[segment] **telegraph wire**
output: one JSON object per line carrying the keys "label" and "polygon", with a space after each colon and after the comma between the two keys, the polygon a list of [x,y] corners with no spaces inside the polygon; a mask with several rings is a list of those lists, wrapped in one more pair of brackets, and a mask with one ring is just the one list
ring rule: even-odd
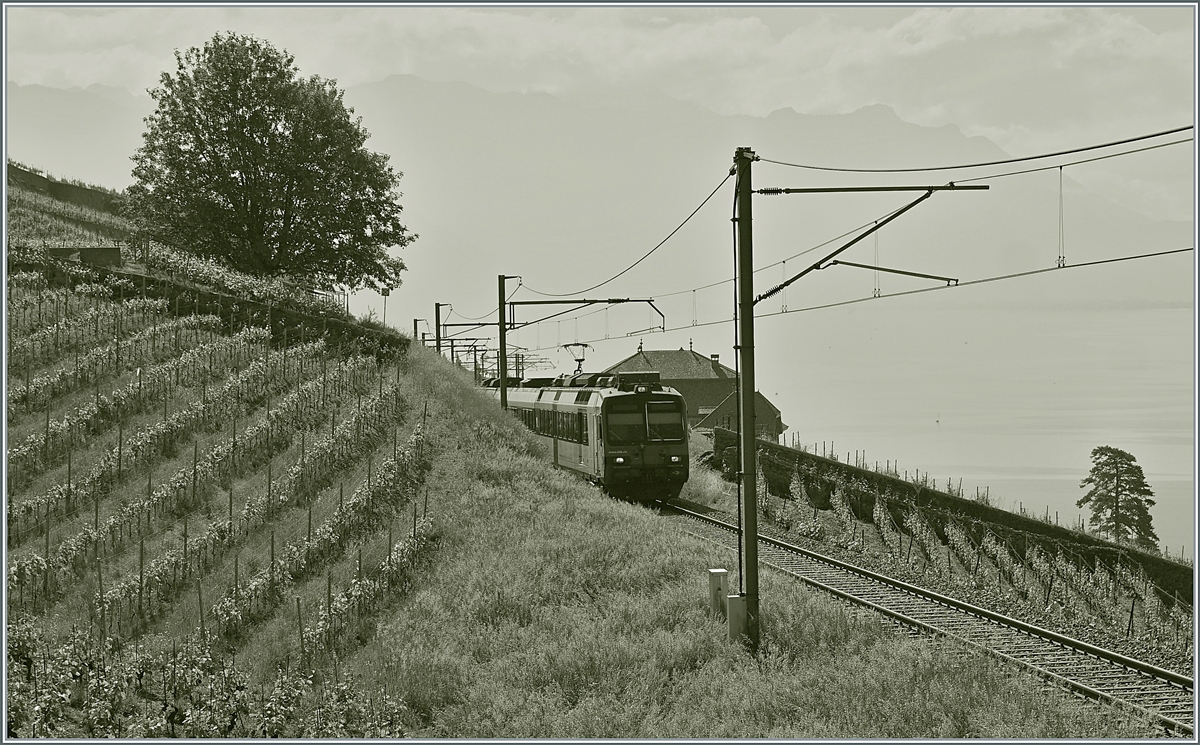
{"label": "telegraph wire", "polygon": [[694,215],[720,190],[733,174],[732,170],[705,199],[684,220],[661,241],[648,252],[636,261],[610,278],[590,287],[575,292],[560,294],[540,292],[529,287],[525,288],[530,292],[545,297],[569,297],[589,292],[610,283],[635,267],[655,252],[687,224]]}
{"label": "telegraph wire", "polygon": [[987,162],[918,168],[879,169],[846,168],[828,167],[791,163],[763,158],[758,158],[763,162],[804,169],[834,172],[857,173],[904,173],[975,168],[1036,160],[1117,146],[1181,132],[1194,129],[1194,124],[1168,130],[1101,144],[1038,155]]}
{"label": "telegraph wire", "polygon": [[[837,302],[767,313],[755,314],[756,319],[838,307],[886,298],[891,298],[953,289],[1063,270],[1143,259],[1194,251],[1194,247],[1177,249],[1070,264],[964,281],[960,281],[957,285],[939,286],[868,296]],[[729,323],[735,319],[727,318],[718,320],[667,328],[657,333],[665,333]],[[589,343],[601,342],[625,337],[614,337],[610,339],[598,338],[585,340]],[[529,351],[540,351],[552,347],[543,347]]]}

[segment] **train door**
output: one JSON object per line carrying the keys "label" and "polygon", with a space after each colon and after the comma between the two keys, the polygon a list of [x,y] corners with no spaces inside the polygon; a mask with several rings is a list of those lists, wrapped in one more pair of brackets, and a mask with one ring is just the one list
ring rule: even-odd
{"label": "train door", "polygon": [[590,417],[591,423],[591,440],[593,444],[591,449],[593,458],[592,467],[592,472],[598,477],[602,475],[602,469],[603,457],[601,451],[602,446],[601,429],[601,419],[599,414]]}
{"label": "train door", "polygon": [[558,416],[557,404],[552,402],[551,406],[549,420],[549,427],[552,439],[552,462],[555,466],[559,466],[559,449]]}

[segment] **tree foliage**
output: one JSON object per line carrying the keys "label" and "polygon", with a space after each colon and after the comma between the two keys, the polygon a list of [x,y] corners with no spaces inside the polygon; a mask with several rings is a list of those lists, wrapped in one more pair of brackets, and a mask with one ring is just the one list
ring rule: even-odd
{"label": "tree foliage", "polygon": [[177,71],[160,75],[160,86],[149,91],[158,107],[147,119],[143,145],[133,154],[135,184],[129,188],[130,213],[144,236],[227,263],[235,269],[262,276],[293,276],[327,286],[390,288],[399,284],[404,262],[388,254],[388,247],[403,247],[416,238],[402,223],[397,187],[401,175],[388,165],[388,156],[369,151],[363,146],[369,134],[345,104],[335,81],[300,75],[291,55],[253,37],[231,33],[214,35],[203,47],[175,53]]}
{"label": "tree foliage", "polygon": [[1141,548],[1156,549],[1158,541],[1148,508],[1154,505],[1153,493],[1146,482],[1142,469],[1131,454],[1111,446],[1098,446],[1091,453],[1093,464],[1088,476],[1081,481],[1081,488],[1092,487],[1076,504],[1080,507],[1090,504],[1093,525],[1119,542],[1133,541]]}

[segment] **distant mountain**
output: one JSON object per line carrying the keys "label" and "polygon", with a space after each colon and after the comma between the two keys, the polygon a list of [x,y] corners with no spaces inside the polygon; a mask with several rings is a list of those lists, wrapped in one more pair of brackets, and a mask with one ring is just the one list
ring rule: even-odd
{"label": "distant mountain", "polygon": [[153,111],[153,101],[147,96],[134,96],[124,88],[95,85],[82,89],[65,90],[37,85],[20,85],[9,82],[6,88],[7,153],[9,157],[59,177],[76,179],[119,190],[132,183],[130,155],[140,146],[144,118]]}
{"label": "distant mountain", "polygon": [[[372,134],[367,146],[390,155],[393,166],[405,174],[401,184],[406,220],[422,238],[403,252],[415,282],[407,296],[420,306],[450,299],[446,293],[489,287],[498,273],[521,274],[527,286],[558,293],[582,289],[631,264],[678,225],[728,172],[736,146],[751,146],[764,160],[754,166],[754,185],[791,186],[942,183],[965,175],[954,171],[880,176],[791,168],[766,161],[854,168],[894,168],[1001,160],[1008,155],[986,138],[964,136],[955,126],[926,127],[904,122],[886,105],[872,105],[844,115],[806,115],[784,108],[764,117],[728,116],[648,90],[603,90],[563,97],[542,93],[495,93],[461,82],[432,82],[408,74],[348,88],[346,98]],[[880,233],[881,264],[964,279],[1052,265],[1059,242],[1057,172],[993,181],[990,192],[939,194]],[[130,161],[153,101],[107,85],[69,90],[7,84],[9,156],[50,173],[120,189],[129,183]],[[763,198],[756,201],[756,265],[766,265],[883,215],[917,196],[896,193],[881,195],[812,195]],[[1156,221],[1098,197],[1072,181],[1067,170],[1063,235],[1071,262],[1191,245],[1192,224]],[[700,214],[669,244],[607,290],[631,295],[664,293],[721,279],[728,275],[730,197],[724,196]],[[862,284],[863,275],[838,268],[804,288],[815,298],[842,296],[846,283]],[[852,251],[858,261],[872,260],[873,241]],[[1191,289],[1180,284],[1166,294],[1187,298]],[[1114,283],[1114,298],[1126,291]]]}

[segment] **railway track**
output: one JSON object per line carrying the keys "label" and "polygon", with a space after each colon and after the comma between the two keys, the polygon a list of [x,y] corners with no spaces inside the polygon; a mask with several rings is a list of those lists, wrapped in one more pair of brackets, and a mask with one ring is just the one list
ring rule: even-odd
{"label": "railway track", "polygon": [[[1193,736],[1194,718],[1193,679],[1033,625],[759,534],[759,560],[828,593],[877,612],[919,633],[948,638],[1034,673],[1077,694],[1145,713],[1175,735]],[[737,550],[737,526],[714,517],[660,502],[660,510],[689,521],[688,531]]]}

